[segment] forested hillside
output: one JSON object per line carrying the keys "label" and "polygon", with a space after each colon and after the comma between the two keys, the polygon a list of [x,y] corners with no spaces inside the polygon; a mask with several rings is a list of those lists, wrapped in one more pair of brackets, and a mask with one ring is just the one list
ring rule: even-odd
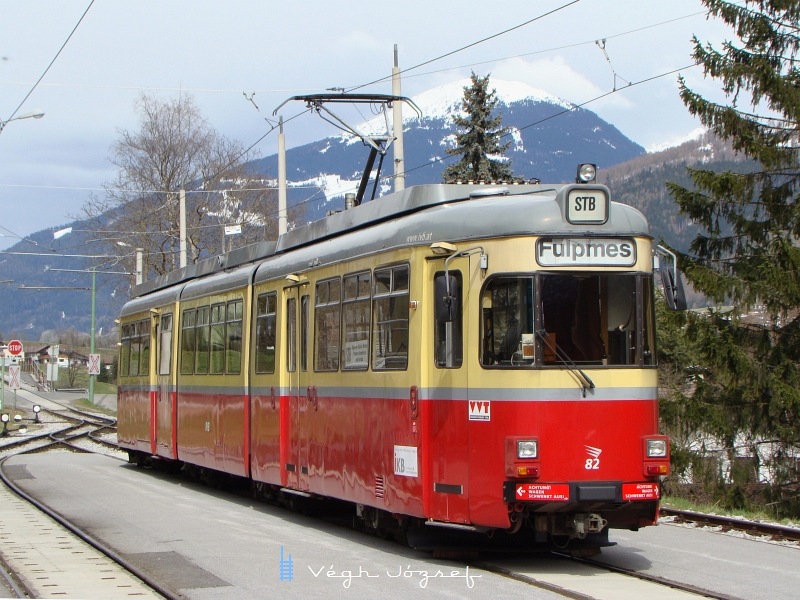
{"label": "forested hillside", "polygon": [[691,181],[687,171],[688,167],[707,168],[716,172],[746,169],[742,159],[736,157],[731,148],[709,134],[705,134],[698,138],[659,152],[646,154],[607,169],[600,168],[597,180],[609,186],[616,201],[636,207],[644,213],[650,223],[652,235],[657,242],[662,242],[680,251],[686,251],[697,230],[687,217],[679,215],[677,206],[667,190],[666,182],[675,182],[685,187],[691,187]]}

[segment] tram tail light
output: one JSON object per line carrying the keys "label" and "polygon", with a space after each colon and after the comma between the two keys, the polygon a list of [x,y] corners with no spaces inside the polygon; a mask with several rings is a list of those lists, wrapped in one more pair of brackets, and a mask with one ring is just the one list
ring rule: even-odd
{"label": "tram tail light", "polygon": [[651,476],[657,476],[668,475],[670,471],[669,464],[658,463],[660,464],[646,464],[646,475]]}
{"label": "tram tail light", "polygon": [[508,478],[538,478],[540,475],[539,452],[539,444],[537,438],[529,437],[511,437],[505,439],[505,473]]}
{"label": "tram tail light", "polygon": [[538,478],[540,474],[539,467],[538,465],[517,465],[516,470],[516,476],[522,478],[534,477]]}
{"label": "tram tail light", "polygon": [[644,438],[644,455],[643,474],[649,477],[655,477],[669,475],[670,471],[670,455],[669,442],[667,436],[654,436]]}

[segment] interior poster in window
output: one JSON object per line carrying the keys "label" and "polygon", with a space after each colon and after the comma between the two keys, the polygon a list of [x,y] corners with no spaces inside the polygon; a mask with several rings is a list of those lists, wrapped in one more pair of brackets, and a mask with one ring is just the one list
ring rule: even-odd
{"label": "interior poster in window", "polygon": [[345,343],[344,360],[345,368],[351,369],[356,368],[367,368],[368,364],[369,350],[369,340],[360,340]]}

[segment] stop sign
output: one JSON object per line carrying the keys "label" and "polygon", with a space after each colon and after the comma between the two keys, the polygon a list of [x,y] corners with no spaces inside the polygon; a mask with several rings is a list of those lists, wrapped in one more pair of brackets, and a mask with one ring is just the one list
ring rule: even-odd
{"label": "stop sign", "polygon": [[23,350],[23,344],[18,340],[11,340],[8,345],[8,350],[10,354],[16,356],[21,354]]}

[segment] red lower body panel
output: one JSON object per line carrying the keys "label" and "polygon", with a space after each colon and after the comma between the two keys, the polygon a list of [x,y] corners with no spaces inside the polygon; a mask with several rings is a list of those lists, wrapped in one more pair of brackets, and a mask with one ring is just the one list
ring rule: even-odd
{"label": "red lower body panel", "polygon": [[[518,502],[537,512],[568,511],[570,505],[613,505],[616,526],[636,527],[653,518],[659,492],[658,481],[643,474],[643,438],[657,432],[657,404],[655,400],[625,400],[481,401],[420,399],[418,404],[405,398],[390,399],[330,396],[308,387],[301,395],[281,395],[273,388],[248,396],[180,391],[177,396],[177,455],[182,461],[271,484],[376,507],[390,512],[449,522],[501,528],[509,527],[509,511]],[[120,445],[134,450],[150,451],[150,394],[120,390]],[[537,440],[536,477],[517,477],[515,456],[509,455],[509,439]],[[627,515],[625,504],[641,504]],[[644,501],[651,505],[642,518]]]}

